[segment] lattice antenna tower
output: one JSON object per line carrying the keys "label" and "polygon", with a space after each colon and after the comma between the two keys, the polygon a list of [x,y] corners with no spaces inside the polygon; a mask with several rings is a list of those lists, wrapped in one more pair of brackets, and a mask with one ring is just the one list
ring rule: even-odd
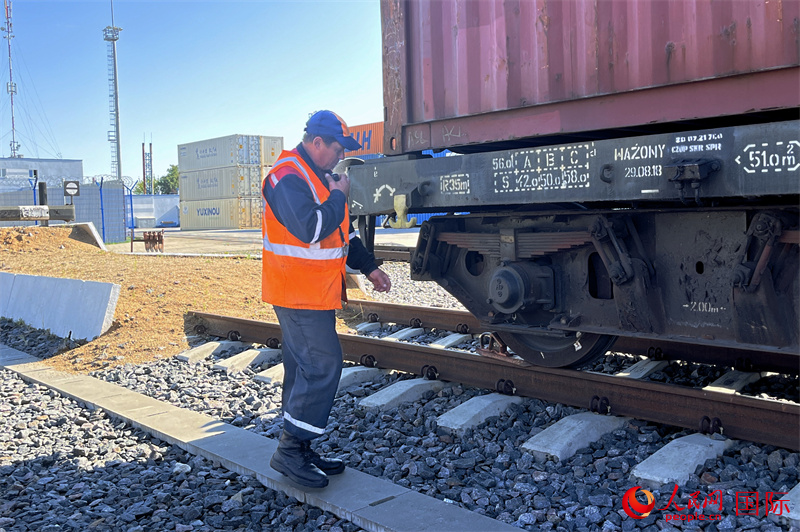
{"label": "lattice antenna tower", "polygon": [[142,143],[143,165],[143,180],[144,190],[146,194],[154,194],[154,180],[152,166],[152,141],[149,145],[149,151],[145,151],[145,142]]}
{"label": "lattice antenna tower", "polygon": [[7,91],[10,96],[11,118],[11,126],[12,140],[10,141],[11,155],[12,158],[19,158],[23,156],[18,153],[20,145],[16,140],[15,119],[14,96],[17,91],[16,85],[13,80],[12,58],[11,45],[11,39],[14,37],[12,29],[12,6],[10,0],[4,0],[6,25],[0,29],[5,32],[5,37],[8,42],[8,54],[9,80],[7,84]]}
{"label": "lattice antenna tower", "polygon": [[122,181],[122,173],[120,139],[119,116],[119,107],[117,67],[116,42],[119,38],[119,33],[122,28],[114,26],[113,0],[111,0],[111,26],[108,26],[103,30],[104,40],[108,42],[108,65],[109,87],[109,100],[110,122],[113,129],[108,132],[108,137],[111,147],[111,173],[116,176],[119,181]]}

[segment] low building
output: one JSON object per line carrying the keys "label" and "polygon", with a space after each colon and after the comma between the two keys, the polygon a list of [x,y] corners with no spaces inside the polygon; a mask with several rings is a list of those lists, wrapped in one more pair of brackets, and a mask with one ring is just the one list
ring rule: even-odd
{"label": "low building", "polygon": [[[40,205],[39,183],[47,183],[47,205],[63,205],[71,202],[64,195],[64,181],[76,181],[81,184],[79,195],[71,199],[76,209],[76,222],[92,222],[106,243],[121,242],[127,238],[125,223],[125,187],[120,181],[102,181],[98,183],[84,183],[82,160],[62,159],[0,158],[0,206]],[[35,226],[38,222],[0,222],[0,226]],[[53,221],[53,225],[64,223]]]}

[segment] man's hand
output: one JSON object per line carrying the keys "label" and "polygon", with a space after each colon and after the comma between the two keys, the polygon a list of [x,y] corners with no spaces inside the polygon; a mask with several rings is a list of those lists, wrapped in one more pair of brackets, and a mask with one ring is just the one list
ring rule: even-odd
{"label": "man's hand", "polygon": [[339,190],[345,194],[345,196],[349,196],[350,184],[349,178],[346,173],[338,174],[339,178],[338,182],[334,179],[330,173],[326,173],[325,177],[328,183],[328,187],[331,191],[335,190]]}
{"label": "man's hand", "polygon": [[391,281],[388,275],[380,269],[376,269],[366,276],[373,283],[374,289],[378,292],[389,292],[391,288]]}

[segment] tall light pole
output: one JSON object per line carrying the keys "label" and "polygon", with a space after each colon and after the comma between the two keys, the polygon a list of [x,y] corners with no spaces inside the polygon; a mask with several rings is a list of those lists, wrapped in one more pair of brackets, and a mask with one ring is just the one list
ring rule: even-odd
{"label": "tall light pole", "polygon": [[116,42],[119,38],[119,33],[122,28],[114,26],[113,0],[111,0],[111,26],[106,27],[103,32],[104,40],[108,42],[109,95],[110,120],[113,131],[108,131],[108,139],[111,144],[112,158],[111,171],[121,183],[122,180],[121,149],[120,144],[119,109],[116,46]]}
{"label": "tall light pole", "polygon": [[[155,194],[154,189],[154,180],[152,166],[152,141],[149,145],[149,152],[145,150],[145,141],[142,144],[143,170],[143,182],[145,194]],[[149,188],[147,187],[149,182]]]}
{"label": "tall light pole", "polygon": [[18,153],[19,145],[16,140],[15,123],[14,96],[17,90],[16,85],[13,81],[12,56],[11,49],[11,40],[14,36],[12,32],[12,20],[11,16],[12,8],[10,0],[4,0],[6,24],[2,29],[6,33],[5,37],[8,42],[8,51],[9,81],[7,84],[7,91],[10,95],[12,138],[10,142],[11,154],[12,158],[23,157]]}

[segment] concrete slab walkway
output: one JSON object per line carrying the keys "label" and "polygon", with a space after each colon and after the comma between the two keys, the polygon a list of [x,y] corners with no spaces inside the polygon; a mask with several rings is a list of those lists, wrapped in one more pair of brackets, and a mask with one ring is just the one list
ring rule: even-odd
{"label": "concrete slab walkway", "polygon": [[34,357],[0,344],[0,367],[16,372],[25,380],[46,386],[64,395],[106,412],[189,452],[218,462],[231,471],[256,478],[266,487],[284,492],[298,500],[328,511],[369,531],[426,532],[440,532],[519,531],[517,528],[349,468],[341,475],[332,476],[328,487],[321,489],[303,489],[269,467],[268,460],[277,447],[277,441],[219,421],[209,416],[177,407],[92,377],[54,371]]}

